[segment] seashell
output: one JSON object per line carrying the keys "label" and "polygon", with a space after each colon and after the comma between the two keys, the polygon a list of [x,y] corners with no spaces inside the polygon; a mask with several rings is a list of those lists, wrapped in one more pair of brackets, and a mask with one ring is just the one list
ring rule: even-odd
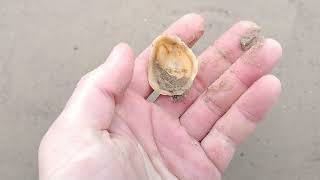
{"label": "seashell", "polygon": [[158,94],[167,95],[171,96],[182,95],[191,87],[194,80],[198,71],[198,62],[195,55],[192,51],[181,39],[176,36],[161,35],[154,40],[152,44],[152,50],[148,66],[148,80],[150,85]]}

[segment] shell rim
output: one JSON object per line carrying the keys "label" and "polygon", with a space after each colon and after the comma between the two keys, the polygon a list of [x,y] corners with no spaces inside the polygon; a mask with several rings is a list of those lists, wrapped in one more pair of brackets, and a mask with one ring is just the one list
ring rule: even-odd
{"label": "shell rim", "polygon": [[[152,88],[153,90],[162,95],[167,95],[171,96],[176,95],[182,95],[184,94],[186,90],[190,89],[197,74],[199,64],[194,53],[193,52],[178,36],[172,35],[159,35],[152,43],[152,47],[150,58],[148,64],[148,78],[149,84]],[[192,74],[185,86],[182,87],[181,90],[174,92],[170,92],[166,90],[161,89],[158,83],[157,83],[152,75],[153,67],[151,61],[155,58],[156,52],[154,47],[163,39],[168,39],[178,43],[181,46],[185,49],[187,53],[190,57],[193,64]]]}

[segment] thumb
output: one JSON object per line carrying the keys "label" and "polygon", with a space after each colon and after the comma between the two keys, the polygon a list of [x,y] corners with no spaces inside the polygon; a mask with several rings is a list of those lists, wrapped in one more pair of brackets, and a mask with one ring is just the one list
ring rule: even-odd
{"label": "thumb", "polygon": [[100,129],[108,129],[114,113],[116,99],[121,96],[127,88],[132,78],[134,62],[134,56],[130,47],[127,44],[121,43],[114,47],[114,48],[105,62],[97,68],[83,77],[78,84],[72,96],[69,100],[62,114],[58,119],[59,123],[70,123],[74,126],[81,127],[81,126],[88,127],[92,127]]}
{"label": "thumb", "polygon": [[109,93],[106,95],[115,96],[121,96],[128,86],[131,81],[133,72],[134,61],[134,57],[133,53],[131,49],[126,43],[121,43],[116,46],[113,49],[106,61],[96,69],[86,75],[82,78],[78,84],[78,86],[90,86],[88,85],[94,86],[99,89],[105,93]]}

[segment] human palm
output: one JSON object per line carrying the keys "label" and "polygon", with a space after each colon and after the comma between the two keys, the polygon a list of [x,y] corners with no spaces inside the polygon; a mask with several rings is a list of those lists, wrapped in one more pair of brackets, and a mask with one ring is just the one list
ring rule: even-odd
{"label": "human palm", "polygon": [[[93,179],[97,180],[114,179],[179,179],[183,180],[194,179],[203,179],[218,180],[232,158],[235,149],[254,128],[256,123],[261,119],[267,110],[277,98],[280,91],[280,81],[272,75],[266,75],[272,68],[281,54],[281,48],[277,42],[268,38],[253,46],[250,50],[245,52],[240,45],[240,39],[249,31],[258,27],[250,22],[242,21],[235,25],[199,56],[200,69],[192,87],[186,95],[178,102],[173,102],[169,97],[161,96],[153,103],[145,100],[152,91],[147,80],[147,64],[150,48],[142,52],[135,61],[131,49],[125,44],[120,44],[115,47],[105,63],[82,78],[64,110],[51,127],[43,139],[39,151],[39,175],[42,180],[66,179],[70,180]],[[191,47],[203,33],[203,20],[199,15],[189,14],[180,19],[168,28],[164,33],[177,35]]]}

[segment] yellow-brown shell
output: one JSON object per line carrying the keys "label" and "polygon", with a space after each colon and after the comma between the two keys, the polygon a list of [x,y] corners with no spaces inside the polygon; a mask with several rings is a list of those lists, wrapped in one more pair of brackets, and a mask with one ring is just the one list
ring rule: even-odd
{"label": "yellow-brown shell", "polygon": [[172,96],[175,95],[182,95],[187,90],[191,87],[193,81],[198,71],[198,62],[194,54],[190,48],[179,38],[175,36],[162,35],[156,38],[152,44],[152,50],[148,66],[148,78],[150,86],[159,94]]}

